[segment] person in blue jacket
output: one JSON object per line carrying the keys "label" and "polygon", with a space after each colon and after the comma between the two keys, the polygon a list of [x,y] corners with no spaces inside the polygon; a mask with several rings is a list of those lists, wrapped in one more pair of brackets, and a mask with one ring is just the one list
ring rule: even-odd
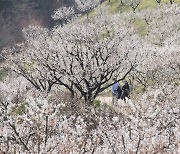
{"label": "person in blue jacket", "polygon": [[114,84],[112,86],[112,102],[113,104],[117,104],[118,99],[121,98],[122,91],[120,85],[119,84],[115,78],[112,79],[112,80]]}

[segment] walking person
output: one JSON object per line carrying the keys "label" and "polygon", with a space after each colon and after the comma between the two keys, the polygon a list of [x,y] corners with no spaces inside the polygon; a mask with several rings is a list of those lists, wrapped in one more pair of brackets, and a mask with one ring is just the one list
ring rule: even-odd
{"label": "walking person", "polygon": [[119,98],[121,98],[122,91],[120,86],[116,79],[112,78],[114,79],[112,79],[114,84],[112,86],[112,103],[115,105],[117,105],[117,102]]}
{"label": "walking person", "polygon": [[130,88],[128,82],[126,81],[122,88],[122,94],[121,99],[124,100],[125,104],[126,102],[126,98],[130,98],[129,93],[130,95]]}

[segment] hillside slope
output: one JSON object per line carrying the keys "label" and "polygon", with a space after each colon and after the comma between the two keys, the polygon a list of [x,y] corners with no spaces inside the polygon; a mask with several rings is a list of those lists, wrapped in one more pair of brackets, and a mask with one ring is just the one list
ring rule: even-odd
{"label": "hillside slope", "polygon": [[[62,6],[73,6],[74,4],[74,0],[20,0],[0,0],[0,49],[1,51],[3,47],[11,46],[15,43],[20,42],[23,40],[22,33],[22,28],[25,27],[30,24],[34,24],[50,28],[54,26],[55,22],[51,17],[53,13],[53,11]],[[110,13],[114,13],[126,11],[131,9],[131,8],[124,4],[122,4],[120,0],[112,0],[108,1],[105,1],[105,5],[106,5],[110,6],[109,11]],[[136,10],[140,10],[145,8],[154,7],[158,5],[155,1],[156,0],[142,0],[140,4]],[[162,0],[162,3],[166,3],[170,1],[167,0]],[[180,0],[175,0],[176,3],[180,3]],[[140,29],[141,27],[141,22],[140,24]],[[142,32],[142,36],[143,34],[145,32]],[[139,26],[139,23],[136,24]],[[123,3],[126,1],[122,1]]]}
{"label": "hillside slope", "polygon": [[52,27],[54,23],[54,22],[51,17],[51,14],[52,16],[54,10],[60,7],[65,5],[69,6],[73,4],[73,0],[22,0],[0,0],[0,51],[3,47],[8,46],[10,46],[17,42],[19,42],[23,40],[22,33],[22,27],[25,27],[30,24],[34,24],[43,26],[48,27]]}

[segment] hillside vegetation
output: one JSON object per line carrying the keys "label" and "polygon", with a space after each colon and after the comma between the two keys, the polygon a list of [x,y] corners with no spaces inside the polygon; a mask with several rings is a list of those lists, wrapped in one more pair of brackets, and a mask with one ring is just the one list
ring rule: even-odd
{"label": "hillside vegetation", "polygon": [[53,11],[60,7],[65,5],[69,6],[73,5],[73,0],[65,0],[67,1],[59,0],[60,1],[54,0],[50,0],[52,1],[46,0],[0,0],[0,49],[1,51],[3,47],[7,47],[12,45],[15,43],[20,42],[23,40],[22,31],[22,27],[26,27],[30,24],[40,25],[45,27],[49,27],[50,28],[55,24],[51,17],[53,13]]}
{"label": "hillside vegetation", "polygon": [[[80,154],[84,153],[89,154],[99,154],[103,153],[108,154],[146,154],[158,153],[167,154],[180,152],[180,78],[180,5],[178,0],[176,3],[172,0],[166,1],[125,0],[121,1],[113,0],[104,1],[98,0],[75,0],[73,7],[66,6],[61,7],[55,10],[51,17],[56,24],[50,28],[46,27],[42,24],[32,24],[22,29],[23,41],[12,46],[8,46],[2,50],[3,61],[0,64],[0,109],[0,152],[26,154],[32,153],[33,154]],[[130,84],[130,97],[124,94],[129,93],[129,87],[127,91],[124,86],[116,89],[117,81],[121,86]],[[121,95],[122,100],[117,100],[116,93],[121,90],[124,95]],[[112,97],[106,97],[111,96],[113,91],[113,100],[111,104]]]}
{"label": "hillside vegetation", "polygon": [[[65,0],[67,1],[59,0],[61,1],[54,0],[48,1],[50,0],[32,0],[34,1],[26,0],[0,0],[0,30],[1,28],[0,35],[0,49],[1,51],[3,47],[11,46],[15,43],[23,41],[22,30],[23,27],[27,27],[30,24],[40,25],[44,27],[52,28],[55,23],[57,23],[52,20],[51,16],[53,13],[53,11],[62,6],[73,6],[75,1],[71,0]],[[120,0],[111,0],[110,2],[106,1],[105,0],[104,4],[110,6],[109,11],[111,13],[116,13],[130,10],[132,9],[128,6],[120,3]],[[138,10],[144,9],[152,7],[156,7],[158,5],[156,1],[154,0],[142,0],[140,4],[137,9]],[[143,36],[145,32],[144,27],[144,23],[141,22],[143,21],[136,21],[137,25],[136,25],[140,30],[140,32]],[[166,0],[162,0],[162,3],[167,3],[170,1]],[[180,3],[180,0],[175,0],[175,3]]]}
{"label": "hillside vegetation", "polygon": [[[115,13],[127,11],[132,10],[132,8],[124,4],[123,3],[122,5],[120,0],[110,0],[110,2],[106,1],[105,3],[110,6],[109,11],[111,13]],[[157,0],[141,0],[140,4],[137,8],[137,10],[140,10],[150,8],[156,8],[159,4],[155,1]],[[170,3],[169,0],[161,0],[161,4],[166,3]],[[174,3],[180,3],[180,0],[174,0]],[[125,1],[121,0],[123,1],[121,2],[125,2],[128,0],[123,0]]]}

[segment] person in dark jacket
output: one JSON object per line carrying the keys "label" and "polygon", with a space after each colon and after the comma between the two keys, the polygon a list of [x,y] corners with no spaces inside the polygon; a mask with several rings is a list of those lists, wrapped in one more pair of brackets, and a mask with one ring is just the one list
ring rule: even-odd
{"label": "person in dark jacket", "polygon": [[114,83],[112,86],[112,103],[116,105],[119,98],[121,97],[122,91],[120,86],[116,79],[113,79],[113,83]]}
{"label": "person in dark jacket", "polygon": [[130,95],[130,88],[128,82],[126,81],[122,88],[122,94],[121,99],[125,101],[123,102],[126,102],[126,98],[130,98],[129,93]]}

